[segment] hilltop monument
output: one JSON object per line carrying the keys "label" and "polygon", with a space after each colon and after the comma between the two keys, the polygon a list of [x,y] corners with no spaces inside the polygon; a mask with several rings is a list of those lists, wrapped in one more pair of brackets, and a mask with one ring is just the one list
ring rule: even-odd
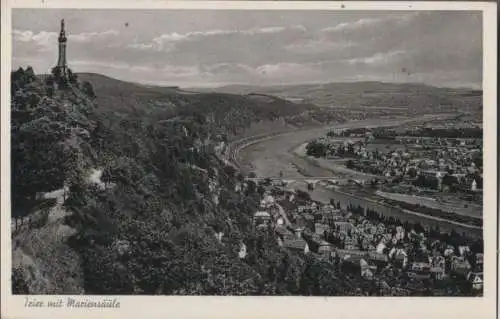
{"label": "hilltop monument", "polygon": [[65,32],[65,26],[64,19],[62,19],[61,22],[61,27],[59,36],[58,40],[59,46],[59,52],[57,66],[61,75],[65,78],[68,74],[67,70],[66,51],[66,46],[67,40]]}

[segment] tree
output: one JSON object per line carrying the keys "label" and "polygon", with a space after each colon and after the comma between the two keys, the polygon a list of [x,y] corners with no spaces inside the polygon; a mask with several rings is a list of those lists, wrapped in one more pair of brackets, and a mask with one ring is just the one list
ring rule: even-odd
{"label": "tree", "polygon": [[94,247],[96,248],[86,250],[83,256],[85,285],[85,291],[89,293],[105,294],[129,294],[134,292],[132,277],[126,268],[118,260],[115,253],[108,248],[100,247]]}
{"label": "tree", "polygon": [[66,137],[67,130],[64,124],[60,122],[53,121],[46,117],[43,117],[27,123],[21,126],[18,132],[14,132],[12,147],[12,176],[13,196],[30,197],[39,192],[51,191],[62,187],[64,179],[64,154],[62,146],[59,142]]}
{"label": "tree", "polygon": [[12,293],[15,294],[26,295],[30,293],[29,288],[24,278],[23,271],[22,269],[18,268],[14,268],[12,271]]}
{"label": "tree", "polygon": [[319,157],[323,157],[327,155],[326,154],[327,149],[326,145],[320,142],[314,141],[310,142],[306,145],[306,154],[309,156]]}
{"label": "tree", "polygon": [[78,87],[79,83],[78,82],[78,76],[72,72],[72,70],[68,68],[67,72],[68,74],[68,79],[69,83]]}
{"label": "tree", "polygon": [[96,98],[96,95],[94,91],[93,87],[91,83],[87,81],[84,81],[82,84],[82,90],[84,94],[85,94],[92,99]]}

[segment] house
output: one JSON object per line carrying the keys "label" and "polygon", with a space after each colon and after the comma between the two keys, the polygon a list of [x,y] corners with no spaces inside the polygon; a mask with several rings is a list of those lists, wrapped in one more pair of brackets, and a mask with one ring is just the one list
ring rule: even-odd
{"label": "house", "polygon": [[397,241],[404,240],[405,236],[405,231],[403,227],[399,226],[397,226],[396,229],[396,233],[394,237],[395,237]]}
{"label": "house", "polygon": [[275,228],[275,230],[276,234],[282,239],[288,238],[289,239],[297,238],[295,237],[297,236],[283,226],[279,226]]}
{"label": "house", "polygon": [[445,266],[446,262],[444,257],[442,256],[431,257],[431,266],[434,267],[445,268]]}
{"label": "house", "polygon": [[273,196],[269,195],[265,196],[263,200],[266,206],[267,206],[271,205],[275,203],[275,200]]}
{"label": "house", "polygon": [[388,256],[382,253],[379,253],[374,251],[368,253],[369,259],[369,260],[373,261],[382,262],[388,262]]}
{"label": "house", "polygon": [[455,252],[455,250],[453,246],[448,246],[444,251],[443,255],[445,256],[443,257],[448,257],[454,254]]}
{"label": "house", "polygon": [[458,246],[458,249],[460,256],[466,256],[470,254],[470,247],[465,245],[466,246]]}
{"label": "house", "polygon": [[298,213],[302,213],[311,209],[310,208],[309,206],[301,205],[297,207],[297,209]]}
{"label": "house", "polygon": [[381,255],[384,251],[386,247],[384,240],[383,238],[376,247],[375,249],[377,253],[381,253]]}
{"label": "house", "polygon": [[215,236],[218,242],[221,243],[222,243],[222,239],[224,234],[223,232],[218,232],[214,234],[216,235]]}
{"label": "house", "polygon": [[244,259],[246,257],[247,253],[247,249],[245,244],[243,243],[241,243],[240,250],[238,254],[238,255],[240,259]]}
{"label": "house", "polygon": [[271,217],[269,213],[265,211],[259,211],[254,214],[253,221],[255,226],[264,225],[268,226],[271,222]]}
{"label": "house", "polygon": [[408,274],[410,277],[418,279],[429,279],[431,276],[431,268],[429,263],[425,262],[413,262],[410,267]]}
{"label": "house", "polygon": [[471,191],[475,192],[476,190],[477,192],[477,183],[475,179],[472,181],[471,187]]}
{"label": "house", "polygon": [[349,258],[353,256],[359,257],[359,261],[361,258],[365,258],[367,256],[367,252],[359,250],[353,249],[355,250],[339,249],[335,249],[334,252],[334,256],[335,256],[343,260],[344,259]]}
{"label": "house", "polygon": [[421,174],[427,178],[436,177],[437,177],[438,173],[436,170],[425,170],[421,171]]}
{"label": "house", "polygon": [[392,287],[391,290],[391,296],[408,296],[410,295],[410,291],[407,289],[405,289],[397,287]]}
{"label": "house", "polygon": [[475,256],[475,263],[476,267],[482,267],[483,265],[483,261],[484,257],[483,253],[477,253]]}
{"label": "house", "polygon": [[468,277],[468,279],[471,283],[474,290],[482,290],[484,285],[484,279],[483,272],[473,272],[475,273],[471,273]]}
{"label": "house", "polygon": [[285,223],[283,218],[281,217],[279,217],[276,221],[277,225],[284,225],[284,223]]}
{"label": "house", "polygon": [[364,259],[362,259],[358,262],[360,263],[361,276],[366,279],[369,280],[373,279],[373,275],[377,268],[375,265],[371,264]]}
{"label": "house", "polygon": [[318,251],[316,251],[320,254],[331,254],[333,250],[333,245],[323,240],[322,240],[319,245],[318,247]]}
{"label": "house", "polygon": [[284,186],[284,182],[280,180],[272,180],[271,183],[272,186]]}
{"label": "house", "polygon": [[430,268],[430,272],[431,278],[435,279],[436,280],[443,280],[445,277],[446,276],[445,269],[446,268],[438,266],[436,267],[432,267]]}
{"label": "house", "polygon": [[294,230],[296,237],[300,239],[301,237],[302,239],[302,233],[304,232],[305,228],[306,227],[296,227]]}
{"label": "house", "polygon": [[467,276],[471,269],[471,266],[467,259],[463,257],[456,257],[456,256],[452,259],[451,266],[451,273],[456,276],[465,277]]}
{"label": "house", "polygon": [[314,217],[313,215],[309,213],[304,213],[302,217],[303,217],[305,226],[310,229],[313,229],[315,225],[314,224]]}
{"label": "house", "polygon": [[395,266],[403,269],[407,267],[408,263],[408,256],[405,250],[404,249],[400,249],[392,248],[390,252],[388,257],[392,259]]}
{"label": "house", "polygon": [[235,186],[234,190],[236,191],[234,192],[240,192],[242,189],[242,184],[240,183],[236,183]]}
{"label": "house", "polygon": [[307,243],[304,239],[298,238],[289,239],[291,238],[285,238],[283,241],[283,247],[297,252],[301,252],[308,253],[309,251],[309,247]]}
{"label": "house", "polygon": [[349,222],[341,221],[335,221],[334,224],[335,229],[340,232],[349,233],[353,228],[353,224]]}
{"label": "house", "polygon": [[325,204],[327,205],[323,205],[320,210],[322,211],[320,212],[327,213],[332,213],[336,211],[336,209],[333,205],[329,204]]}
{"label": "house", "polygon": [[319,235],[324,235],[324,232],[329,230],[329,225],[320,223],[315,223],[314,226],[315,233]]}
{"label": "house", "polygon": [[[362,272],[363,274],[361,267],[361,262],[364,258],[364,256],[363,255],[353,254],[342,254],[337,256],[339,257],[341,264],[341,268],[342,272],[349,273],[353,273],[353,274]],[[365,270],[366,272],[366,267]]]}
{"label": "house", "polygon": [[344,249],[347,250],[354,250],[358,249],[358,241],[351,237],[348,237],[344,239]]}
{"label": "house", "polygon": [[317,211],[313,213],[315,223],[319,223],[325,220],[325,221],[327,220],[327,216],[324,215],[327,215],[322,212],[318,211]]}

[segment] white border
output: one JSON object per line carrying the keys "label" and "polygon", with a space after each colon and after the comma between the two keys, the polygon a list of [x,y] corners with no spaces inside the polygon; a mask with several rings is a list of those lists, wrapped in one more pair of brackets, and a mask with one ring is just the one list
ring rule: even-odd
{"label": "white border", "polygon": [[[495,291],[498,278],[496,271],[496,226],[498,222],[497,206],[496,127],[497,111],[496,102],[497,64],[496,3],[474,2],[334,2],[302,1],[298,2],[244,1],[180,1],[88,0],[84,1],[68,0],[2,0],[1,21],[2,58],[1,63],[1,156],[1,251],[2,255],[1,318],[81,318],[85,317],[100,318],[201,318],[205,317],[218,318],[304,318],[319,317],[352,318],[420,318],[465,318],[494,318],[497,295]],[[120,296],[121,308],[117,310],[87,309],[29,309],[24,307],[24,297],[10,295],[11,242],[10,237],[10,105],[11,35],[11,8],[78,8],[163,9],[292,10],[460,10],[474,10],[483,11],[483,51],[484,159],[485,163],[484,190],[485,279],[484,298],[453,298],[449,297],[429,298],[413,297],[409,298],[311,297],[170,297]],[[47,300],[52,298],[40,295],[39,299]]]}

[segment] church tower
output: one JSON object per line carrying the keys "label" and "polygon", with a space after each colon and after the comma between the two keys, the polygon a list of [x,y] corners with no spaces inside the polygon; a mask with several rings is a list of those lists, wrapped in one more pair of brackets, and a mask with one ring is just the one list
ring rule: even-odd
{"label": "church tower", "polygon": [[62,19],[61,22],[61,28],[58,40],[59,46],[59,54],[57,66],[59,69],[61,73],[61,75],[65,76],[67,75],[67,71],[66,50],[66,46],[67,40],[65,32],[65,28],[64,19]]}

